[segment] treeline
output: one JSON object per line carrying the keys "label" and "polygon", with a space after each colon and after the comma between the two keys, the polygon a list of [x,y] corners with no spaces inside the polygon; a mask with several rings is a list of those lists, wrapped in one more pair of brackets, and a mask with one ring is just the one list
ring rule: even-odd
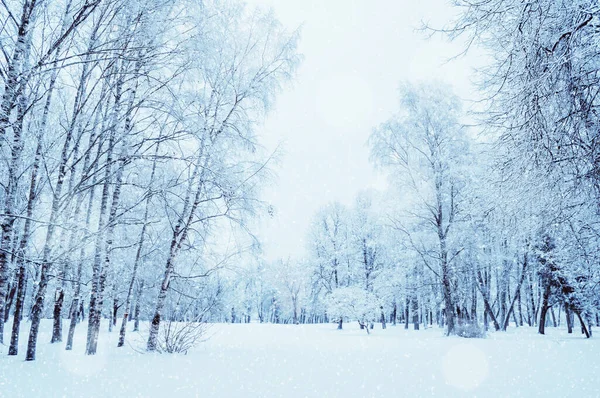
{"label": "treeline", "polygon": [[[0,4],[1,29],[0,172],[1,241],[0,246],[0,341],[10,345],[9,355],[18,355],[21,319],[31,320],[25,359],[34,361],[41,319],[53,317],[52,343],[66,341],[66,349],[73,349],[73,333],[82,319],[88,318],[86,354],[96,354],[101,317],[109,317],[111,328],[121,321],[118,346],[124,345],[128,320],[135,315],[137,329],[140,311],[152,320],[147,345],[148,351],[156,350],[159,327],[166,314],[180,309],[181,296],[197,305],[185,307],[189,317],[202,322],[206,308],[199,304],[200,287],[210,275],[209,270],[220,264],[214,249],[216,239],[226,241],[231,231],[246,231],[248,218],[267,210],[257,197],[262,182],[269,174],[269,154],[260,147],[255,130],[284,81],[289,80],[300,58],[296,52],[297,34],[286,32],[271,13],[252,10],[235,1],[153,0],[14,0]],[[3,330],[8,319],[13,318],[12,331]]]}
{"label": "treeline", "polygon": [[543,335],[547,325],[559,326],[562,319],[570,333],[576,323],[587,337],[592,335],[592,326],[600,326],[600,271],[598,264],[597,205],[590,191],[587,197],[566,182],[557,184],[554,173],[536,170],[535,164],[517,174],[507,156],[513,150],[502,140],[482,141],[460,122],[463,116],[459,100],[440,83],[401,86],[400,112],[374,130],[371,136],[372,160],[389,173],[389,188],[385,192],[367,191],[360,193],[351,207],[334,202],[315,213],[307,239],[306,256],[300,260],[285,260],[251,266],[238,282],[230,316],[221,320],[247,322],[257,317],[260,322],[293,323],[336,322],[341,330],[345,321],[358,321],[361,327],[400,322],[415,329],[434,325],[445,328],[446,333],[480,337],[488,330],[506,331],[509,326],[536,326]]}

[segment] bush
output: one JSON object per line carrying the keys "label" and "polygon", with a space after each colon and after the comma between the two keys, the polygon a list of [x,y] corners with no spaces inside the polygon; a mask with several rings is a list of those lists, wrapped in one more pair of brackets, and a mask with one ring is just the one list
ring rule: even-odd
{"label": "bush", "polygon": [[457,336],[467,338],[485,338],[485,331],[480,325],[476,323],[473,324],[467,323],[456,326],[455,332]]}
{"label": "bush", "polygon": [[209,327],[208,323],[202,322],[192,322],[194,321],[182,322],[168,321],[163,323],[159,337],[157,350],[162,353],[180,353],[187,354],[187,351],[192,348],[197,344],[205,340],[204,338]]}

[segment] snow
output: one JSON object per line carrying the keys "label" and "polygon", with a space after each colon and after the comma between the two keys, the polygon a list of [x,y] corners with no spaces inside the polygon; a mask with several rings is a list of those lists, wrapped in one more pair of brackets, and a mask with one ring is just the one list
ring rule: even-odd
{"label": "snow", "polygon": [[382,330],[378,324],[369,336],[354,323],[344,325],[345,330],[337,331],[335,325],[216,324],[210,328],[210,338],[186,355],[147,354],[142,351],[147,331],[129,332],[128,339],[133,342],[120,349],[116,347],[118,332],[108,333],[106,324],[102,325],[98,355],[91,357],[84,356],[85,326],[79,324],[73,351],[65,352],[63,344],[49,345],[51,320],[43,320],[36,362],[24,362],[24,356],[28,324],[24,321],[19,357],[8,357],[5,345],[0,348],[0,397],[196,397],[271,397],[440,396],[449,397],[472,396],[600,396],[600,387],[598,383],[600,346],[596,339],[585,339],[578,333],[569,335],[562,329],[549,328],[546,336],[537,335],[534,328],[511,328],[507,333],[492,333],[485,339],[465,339],[457,337],[444,337],[438,328],[414,331],[398,326]]}

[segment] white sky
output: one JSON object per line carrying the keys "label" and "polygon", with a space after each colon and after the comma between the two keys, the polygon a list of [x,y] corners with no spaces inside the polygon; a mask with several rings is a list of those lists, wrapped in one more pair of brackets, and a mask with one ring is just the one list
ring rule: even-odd
{"label": "white sky", "polygon": [[427,39],[423,32],[416,31],[423,19],[440,26],[449,21],[454,12],[446,0],[370,0],[248,0],[248,4],[271,7],[284,25],[291,29],[303,25],[299,50],[305,57],[294,82],[278,97],[275,108],[260,132],[268,148],[274,148],[282,142],[285,154],[278,171],[278,184],[267,189],[263,197],[277,208],[277,217],[262,223],[258,235],[263,239],[266,259],[302,255],[305,247],[304,239],[312,216],[323,205],[334,200],[351,205],[358,190],[385,186],[385,179],[375,171],[369,161],[369,152],[366,142],[373,127],[387,119],[398,108],[397,88],[400,81],[440,79],[453,85],[457,94],[466,100],[474,97],[471,83],[473,56],[447,61],[461,52],[462,46],[439,37]]}

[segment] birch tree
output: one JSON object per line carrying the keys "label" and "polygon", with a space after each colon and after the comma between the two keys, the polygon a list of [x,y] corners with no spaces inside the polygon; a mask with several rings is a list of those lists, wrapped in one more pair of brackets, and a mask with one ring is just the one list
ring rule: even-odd
{"label": "birch tree", "polygon": [[411,219],[429,232],[436,242],[435,246],[413,240],[405,221],[399,220],[395,223],[397,228],[404,231],[413,249],[418,252],[425,266],[439,278],[444,299],[445,313],[448,334],[454,334],[456,313],[453,295],[453,280],[454,276],[452,262],[459,253],[461,248],[452,246],[451,235],[459,216],[462,182],[458,172],[466,147],[458,119],[460,112],[460,103],[447,89],[440,85],[425,84],[417,86],[405,85],[401,88],[401,109],[399,114],[376,129],[370,138],[373,161],[378,164],[398,174],[400,180],[410,189],[413,200],[413,206],[405,210],[405,218]]}

